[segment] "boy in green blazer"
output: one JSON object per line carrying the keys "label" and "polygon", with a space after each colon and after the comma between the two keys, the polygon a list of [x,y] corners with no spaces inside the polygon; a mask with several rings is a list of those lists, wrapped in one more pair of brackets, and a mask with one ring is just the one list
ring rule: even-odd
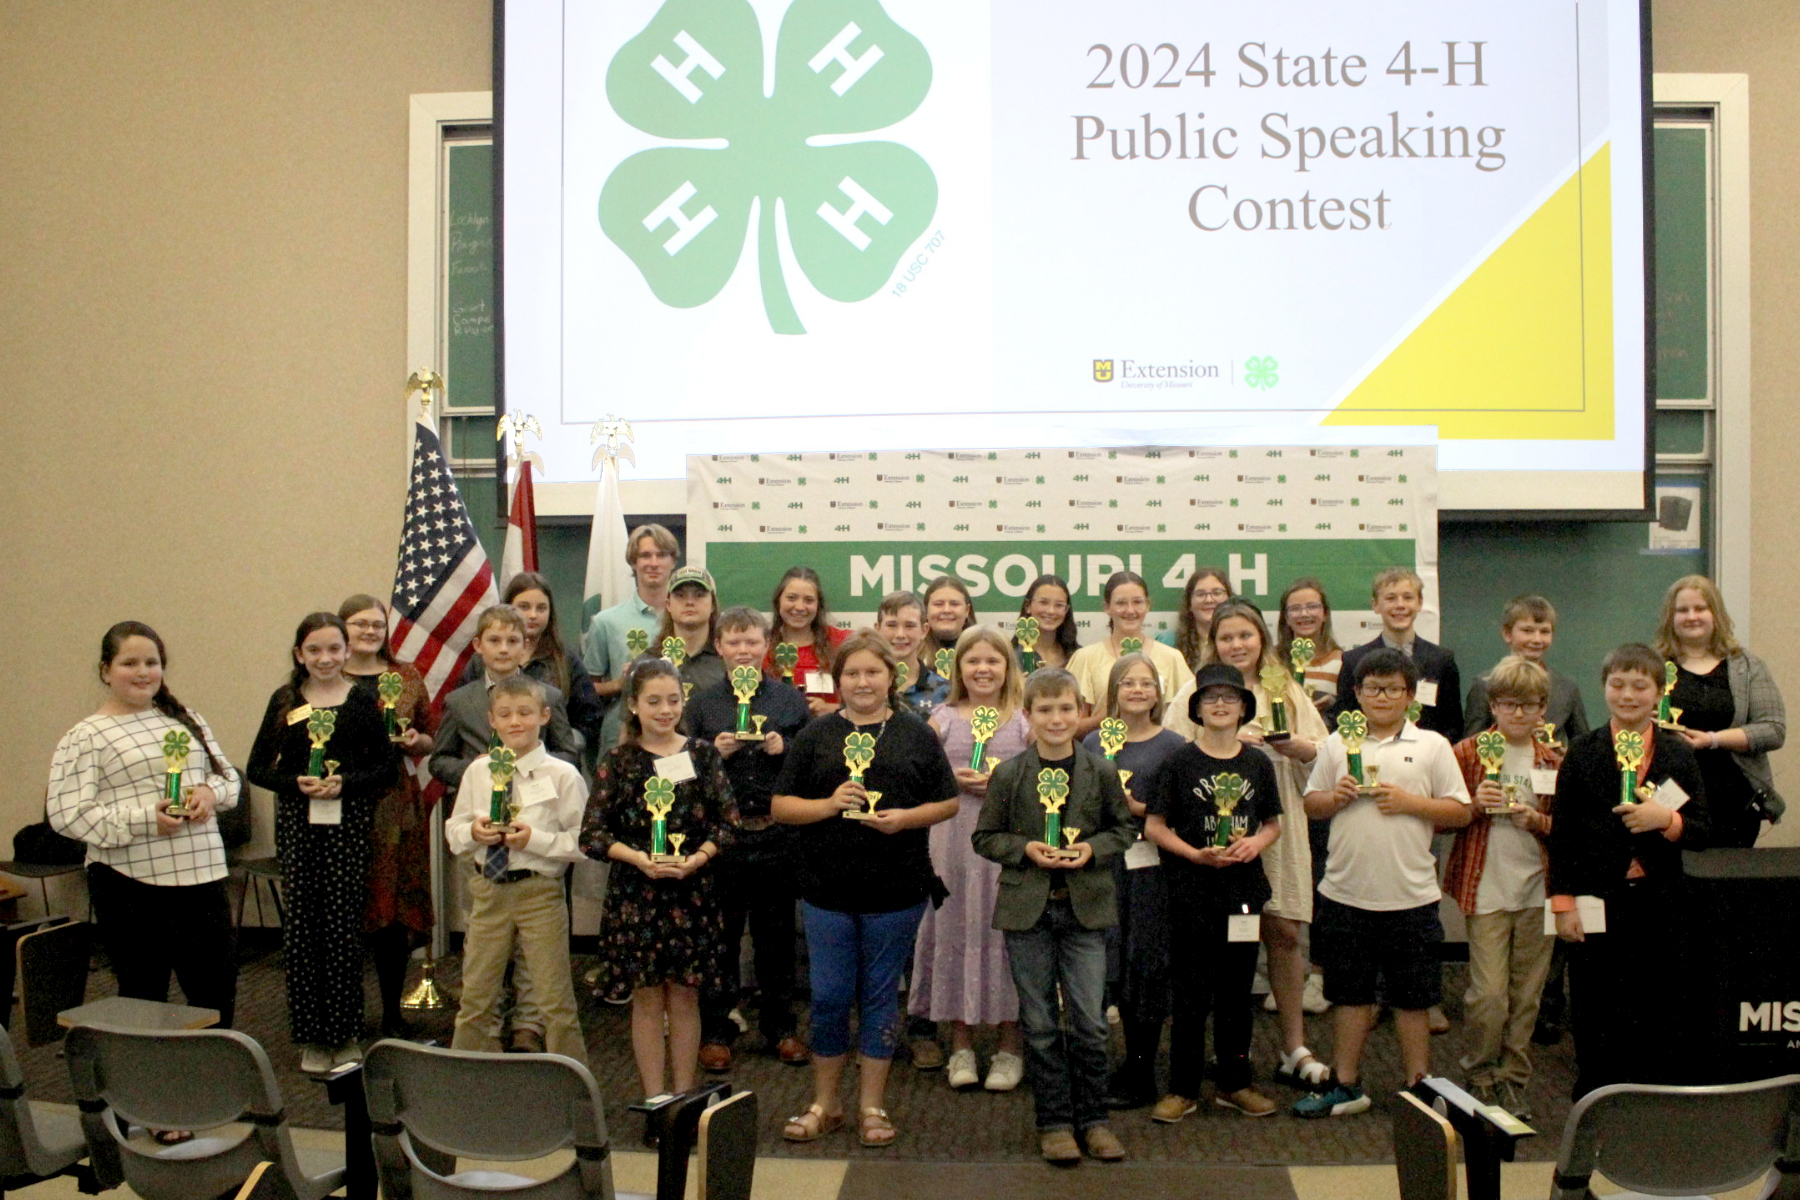
{"label": "boy in green blazer", "polygon": [[[1136,835],[1118,775],[1112,764],[1074,744],[1080,716],[1076,679],[1065,670],[1043,668],[1026,681],[1025,704],[1034,740],[1029,749],[994,768],[972,842],[975,852],[1003,865],[993,925],[1004,932],[1027,1042],[1026,1073],[1034,1094],[1042,1155],[1052,1163],[1079,1163],[1078,1131],[1089,1155],[1107,1162],[1125,1158],[1125,1150],[1107,1124],[1107,1026],[1104,1014],[1105,930],[1118,922],[1110,858],[1126,850]],[[1059,1027],[1058,989],[1071,1021],[1066,1041]]]}

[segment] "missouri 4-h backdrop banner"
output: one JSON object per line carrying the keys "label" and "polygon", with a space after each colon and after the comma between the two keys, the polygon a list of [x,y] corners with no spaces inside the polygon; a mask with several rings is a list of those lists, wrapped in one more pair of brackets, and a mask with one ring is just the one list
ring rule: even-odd
{"label": "missouri 4-h backdrop banner", "polygon": [[722,604],[748,604],[766,610],[777,579],[792,565],[818,570],[837,621],[868,622],[883,595],[951,574],[967,583],[982,619],[1008,628],[1030,583],[1041,573],[1058,573],[1068,581],[1084,629],[1103,628],[1101,590],[1107,576],[1123,568],[1138,572],[1149,584],[1153,631],[1172,628],[1186,581],[1197,565],[1227,567],[1233,590],[1263,606],[1273,625],[1275,601],[1294,577],[1311,574],[1324,584],[1335,605],[1340,641],[1373,627],[1368,598],[1372,576],[1387,566],[1409,566],[1425,580],[1427,605],[1418,627],[1427,638],[1437,637],[1436,450],[1432,446],[1264,447],[911,451],[694,455],[687,457],[689,557],[714,573]]}

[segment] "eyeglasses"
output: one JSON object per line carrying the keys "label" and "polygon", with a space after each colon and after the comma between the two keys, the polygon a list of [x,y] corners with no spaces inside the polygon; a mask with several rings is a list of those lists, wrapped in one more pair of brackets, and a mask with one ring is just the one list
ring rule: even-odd
{"label": "eyeglasses", "polygon": [[1228,598],[1230,594],[1226,589],[1198,589],[1194,594],[1195,598],[1211,600],[1223,600]]}
{"label": "eyeglasses", "polygon": [[1243,702],[1241,698],[1237,693],[1219,692],[1210,692],[1202,695],[1201,700],[1202,705],[1223,705]]}
{"label": "eyeglasses", "polygon": [[1520,715],[1543,712],[1547,706],[1545,702],[1540,700],[1529,701],[1496,700],[1491,703],[1492,709],[1497,713],[1509,715]]}
{"label": "eyeglasses", "polygon": [[1396,699],[1407,695],[1409,690],[1405,685],[1366,685],[1358,685],[1357,690],[1359,694],[1371,698],[1383,698]]}
{"label": "eyeglasses", "polygon": [[385,621],[357,620],[347,622],[348,627],[352,629],[371,631],[385,630],[386,626]]}
{"label": "eyeglasses", "polygon": [[1319,602],[1293,604],[1288,606],[1285,611],[1292,615],[1315,614],[1322,614],[1325,606]]}

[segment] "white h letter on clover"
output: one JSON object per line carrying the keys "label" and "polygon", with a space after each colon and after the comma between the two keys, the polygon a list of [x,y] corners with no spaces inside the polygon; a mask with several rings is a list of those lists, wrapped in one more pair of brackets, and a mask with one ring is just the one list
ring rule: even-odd
{"label": "white h letter on clover", "polygon": [[683,29],[674,36],[673,41],[678,48],[686,52],[688,56],[679,67],[672,64],[660,53],[652,62],[652,68],[692,104],[701,99],[703,92],[690,78],[697,67],[703,69],[716,81],[725,71],[725,67]]}
{"label": "white h letter on clover", "polygon": [[815,74],[822,73],[826,66],[835,61],[843,67],[843,71],[831,86],[833,91],[841,97],[884,56],[884,51],[877,45],[873,45],[859,58],[853,57],[848,45],[861,34],[860,27],[853,22],[848,24],[822,49],[807,64]]}
{"label": "white h letter on clover", "polygon": [[697,193],[697,189],[691,181],[685,181],[680,187],[644,218],[642,224],[647,231],[653,231],[666,222],[674,225],[677,231],[662,245],[668,255],[674,256],[718,217],[716,210],[709,205],[691,219],[683,213],[682,206]]}
{"label": "white h letter on clover", "polygon": [[857,227],[857,222],[863,215],[871,215],[884,227],[892,218],[894,213],[847,176],[839,183],[839,189],[852,200],[851,206],[841,213],[831,207],[828,202],[820,204],[818,215],[839,232],[859,251],[866,250],[872,239]]}

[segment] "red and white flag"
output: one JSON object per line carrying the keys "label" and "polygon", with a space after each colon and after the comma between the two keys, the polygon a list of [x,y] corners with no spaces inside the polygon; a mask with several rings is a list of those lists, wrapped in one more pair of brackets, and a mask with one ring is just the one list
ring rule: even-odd
{"label": "red and white flag", "polygon": [[503,547],[500,580],[508,583],[520,571],[538,571],[537,538],[533,487],[531,480],[533,455],[523,454],[519,456],[518,477],[513,484],[508,523]]}
{"label": "red and white flag", "polygon": [[423,676],[430,702],[436,707],[461,678],[472,652],[476,620],[483,609],[497,602],[493,574],[466,507],[448,469],[435,429],[422,418],[416,425],[412,470],[393,592],[394,623],[390,644],[395,657],[412,662]]}

